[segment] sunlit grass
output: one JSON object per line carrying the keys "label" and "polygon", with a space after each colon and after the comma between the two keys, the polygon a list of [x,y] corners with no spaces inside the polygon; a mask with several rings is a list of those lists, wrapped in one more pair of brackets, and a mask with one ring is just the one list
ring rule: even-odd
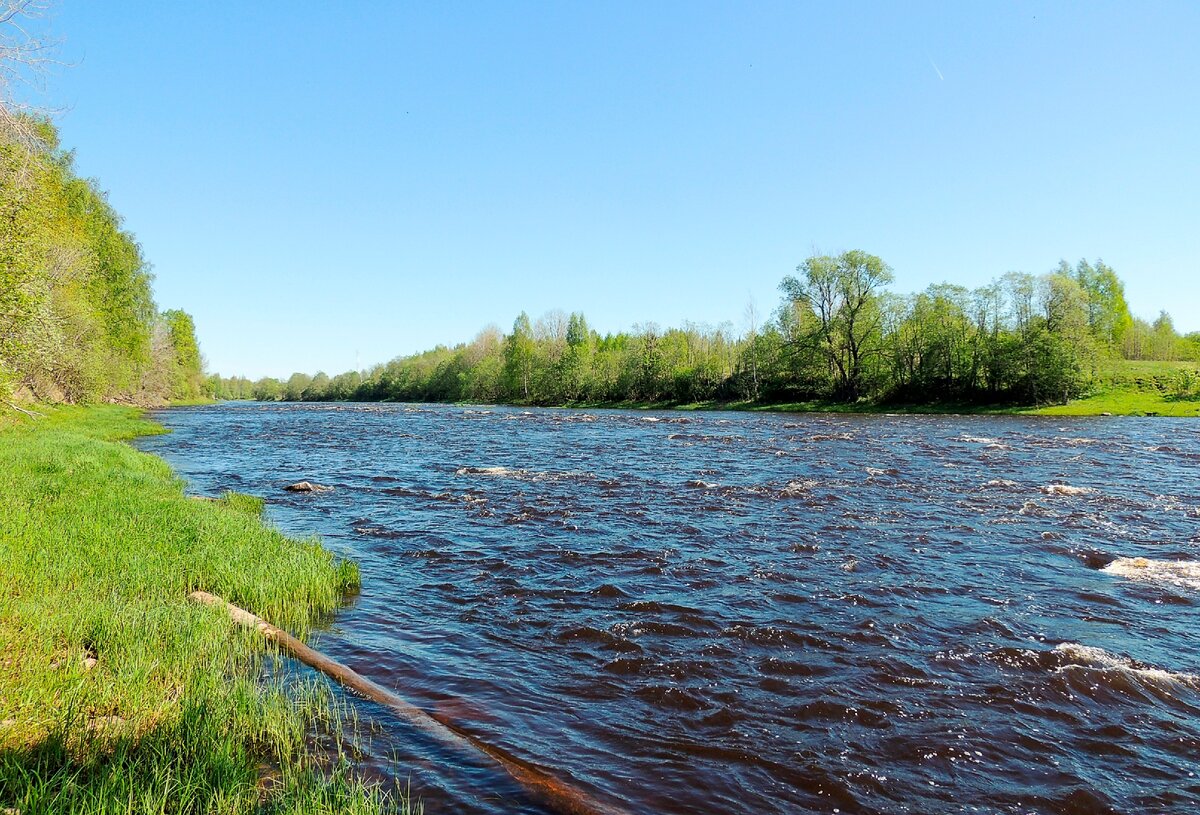
{"label": "sunlit grass", "polygon": [[1197,363],[1186,361],[1168,361],[1112,360],[1099,366],[1091,395],[1065,404],[1040,408],[1029,412],[1045,415],[1098,415],[1108,413],[1119,415],[1200,416],[1200,373]]}
{"label": "sunlit grass", "polygon": [[[354,780],[349,770],[306,747],[305,733],[315,718],[336,721],[342,712],[324,686],[313,684],[283,692],[280,679],[264,680],[264,645],[257,635],[236,629],[222,612],[188,603],[186,594],[199,588],[212,592],[303,635],[320,615],[331,613],[358,581],[357,568],[335,558],[315,541],[295,541],[261,524],[262,499],[230,493],[215,501],[192,501],[164,462],[116,441],[159,429],[129,408],[106,407],[47,410],[44,419],[9,421],[0,430],[0,804],[27,813],[278,813],[373,812],[392,806],[385,795]],[[263,767],[274,767],[275,783],[263,787]]]}
{"label": "sunlit grass", "polygon": [[1084,399],[1073,400],[1066,404],[1033,409],[1024,412],[1041,415],[1063,415],[1092,416],[1105,414],[1120,415],[1151,415],[1185,417],[1200,417],[1200,400],[1174,399],[1156,390],[1141,390],[1115,389],[1096,394]]}

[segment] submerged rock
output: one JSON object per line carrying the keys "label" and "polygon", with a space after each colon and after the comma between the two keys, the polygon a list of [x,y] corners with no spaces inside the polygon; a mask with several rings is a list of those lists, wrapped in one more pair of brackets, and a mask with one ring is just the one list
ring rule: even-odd
{"label": "submerged rock", "polygon": [[291,492],[301,492],[306,493],[325,492],[332,491],[331,487],[321,485],[306,481],[301,481],[284,487],[284,490]]}

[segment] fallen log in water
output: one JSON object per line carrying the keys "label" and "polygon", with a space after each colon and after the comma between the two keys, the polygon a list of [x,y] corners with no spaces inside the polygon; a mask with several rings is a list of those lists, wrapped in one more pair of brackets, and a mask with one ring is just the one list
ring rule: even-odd
{"label": "fallen log in water", "polygon": [[545,771],[484,742],[453,725],[442,721],[403,699],[396,694],[301,642],[290,634],[255,615],[208,592],[195,591],[188,598],[197,603],[224,608],[235,622],[244,627],[257,630],[287,654],[326,675],[362,696],[385,706],[422,731],[462,749],[473,749],[489,757],[540,802],[561,815],[628,815],[624,810],[598,801],[572,784],[555,778]]}

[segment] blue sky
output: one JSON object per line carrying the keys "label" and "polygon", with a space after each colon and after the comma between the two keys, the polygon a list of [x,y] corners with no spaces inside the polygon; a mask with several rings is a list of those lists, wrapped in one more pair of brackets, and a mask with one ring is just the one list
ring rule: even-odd
{"label": "blue sky", "polygon": [[334,373],[471,336],[489,322],[508,328],[519,311],[582,310],[601,332],[642,323],[741,322],[747,301],[772,311],[780,280],[811,252],[861,248],[881,256],[895,269],[897,291],[912,291],[945,280],[976,286],[1010,270],[1044,272],[1063,258],[1104,258],[1124,279],[1134,313],[1151,318],[1166,307],[1182,330],[1200,330],[1200,3],[366,3],[257,2],[233,4],[62,1],[50,20],[65,62],[34,101],[52,108],[83,174],[98,177],[155,267],[158,303],[192,311],[211,370],[256,377],[322,369]]}

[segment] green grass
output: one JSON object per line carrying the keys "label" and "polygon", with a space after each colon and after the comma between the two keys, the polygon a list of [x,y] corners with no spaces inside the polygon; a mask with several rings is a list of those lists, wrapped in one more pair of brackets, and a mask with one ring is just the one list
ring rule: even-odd
{"label": "green grass", "polygon": [[1171,361],[1127,360],[1117,359],[1102,362],[1097,366],[1096,375],[1099,381],[1106,386],[1119,387],[1138,387],[1144,389],[1154,389],[1165,390],[1177,383],[1181,375],[1187,374],[1194,375],[1200,370],[1200,363],[1189,361]]}
{"label": "green grass", "polygon": [[1039,415],[1058,415],[1091,416],[1110,414],[1114,415],[1195,417],[1200,416],[1200,400],[1176,399],[1155,390],[1135,390],[1123,388],[1102,391],[1086,398],[1071,401],[1064,405],[1058,405],[1025,410],[1020,412]]}
{"label": "green grass", "polygon": [[1149,415],[1195,417],[1200,415],[1200,367],[1194,362],[1112,360],[1100,365],[1097,370],[1092,395],[1065,404],[1032,409],[1024,412],[1046,415]]}
{"label": "green grass", "polygon": [[260,497],[227,491],[216,502],[234,510],[258,518],[262,516],[265,508],[265,501]]}
{"label": "green grass", "polygon": [[186,594],[197,589],[213,592],[303,636],[319,616],[329,614],[358,583],[357,567],[334,558],[315,541],[292,540],[260,523],[262,499],[230,493],[215,501],[190,501],[166,463],[118,441],[161,430],[128,407],[48,409],[40,420],[7,415],[0,425],[0,807],[29,813],[360,813],[409,808],[404,800],[356,781],[347,763],[327,751],[317,752],[306,737],[315,722],[342,733],[346,713],[322,683],[293,682],[285,689],[285,672],[264,670],[272,659],[257,634],[237,629],[222,611],[188,603]]}

